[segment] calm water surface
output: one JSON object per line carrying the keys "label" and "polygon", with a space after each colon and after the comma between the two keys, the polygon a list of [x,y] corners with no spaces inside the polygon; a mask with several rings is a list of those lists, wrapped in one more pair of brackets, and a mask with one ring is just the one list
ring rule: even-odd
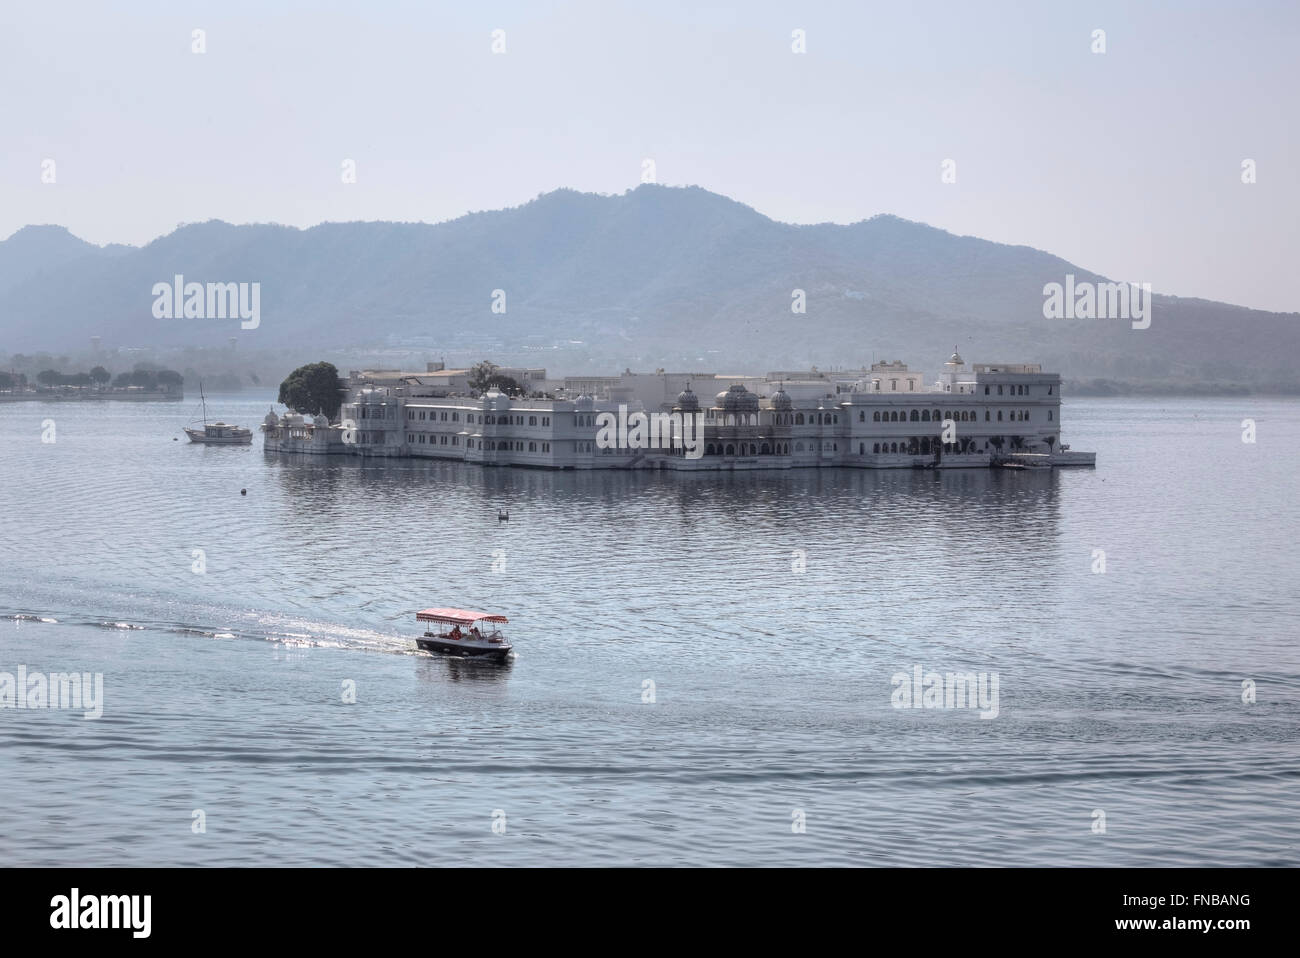
{"label": "calm water surface", "polygon": [[[807,471],[716,477],[555,473],[405,461],[381,463],[266,455],[261,448],[205,448],[175,441],[191,404],[9,404],[0,407],[0,670],[103,672],[104,716],[89,722],[77,711],[0,709],[0,864],[224,865],[523,864],[1300,865],[1300,654],[1297,650],[1300,402],[1243,400],[1072,400],[1064,411],[1066,441],[1099,454],[1097,469],[1048,473]],[[439,603],[506,612],[519,656],[507,667],[435,659],[414,650],[414,610]],[[998,673],[1000,713],[891,707],[892,675],[923,669]],[[244,395],[209,402],[214,416],[254,425],[269,402]],[[1240,440],[1245,417],[1257,421],[1258,442]],[[1241,702],[1244,679],[1256,682],[1256,703]],[[40,441],[45,419],[55,420],[56,442]],[[1105,812],[1106,833],[1093,833],[1094,809]],[[806,554],[806,572],[791,572],[796,549]]]}

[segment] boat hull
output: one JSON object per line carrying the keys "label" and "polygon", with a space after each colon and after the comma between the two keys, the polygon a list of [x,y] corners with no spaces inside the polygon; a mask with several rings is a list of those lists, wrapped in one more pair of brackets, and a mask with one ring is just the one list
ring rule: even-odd
{"label": "boat hull", "polygon": [[185,431],[191,442],[200,444],[219,445],[246,445],[251,444],[252,438],[251,432],[226,436],[214,436],[200,430],[196,430],[186,427]]}
{"label": "boat hull", "polygon": [[434,637],[423,637],[415,639],[419,649],[433,653],[465,658],[477,658],[493,661],[506,661],[513,647],[507,644],[482,644],[457,640],[447,640]]}

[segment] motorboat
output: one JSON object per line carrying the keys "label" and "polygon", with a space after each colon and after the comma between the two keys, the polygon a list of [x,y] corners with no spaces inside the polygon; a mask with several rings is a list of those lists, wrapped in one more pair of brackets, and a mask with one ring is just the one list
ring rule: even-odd
{"label": "motorboat", "polygon": [[493,661],[505,661],[513,649],[497,626],[509,622],[505,616],[492,613],[450,608],[432,608],[419,611],[416,616],[418,622],[431,623],[431,627],[416,639],[417,648],[433,653],[468,658],[483,658]]}

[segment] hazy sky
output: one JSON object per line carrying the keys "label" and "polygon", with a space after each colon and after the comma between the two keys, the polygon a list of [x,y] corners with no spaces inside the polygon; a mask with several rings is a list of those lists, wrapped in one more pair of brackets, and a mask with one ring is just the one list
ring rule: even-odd
{"label": "hazy sky", "polygon": [[[1294,277],[1300,257],[1300,2],[746,3],[602,2],[464,3],[6,2],[0,48],[0,238],[29,223],[60,223],[91,242],[145,243],[181,223],[211,219],[309,226],[325,220],[445,220],[469,211],[513,206],[560,186],[615,194],[638,184],[647,157],[662,184],[700,184],[784,221],[850,223],[885,211],[963,234],[1041,248],[1110,277],[1153,284],[1156,291],[1287,311],[1300,309]],[[193,29],[206,30],[206,53],[191,53]],[[341,164],[355,159],[357,183],[341,183]],[[1256,161],[1257,183],[1242,184],[1241,163]],[[1105,29],[1106,53],[1091,53],[1093,30]],[[956,184],[941,183],[943,160],[956,162]],[[806,54],[791,52],[794,29],[806,31]],[[55,184],[40,182],[45,159],[55,160]],[[505,54],[491,52],[495,29],[505,30]]]}

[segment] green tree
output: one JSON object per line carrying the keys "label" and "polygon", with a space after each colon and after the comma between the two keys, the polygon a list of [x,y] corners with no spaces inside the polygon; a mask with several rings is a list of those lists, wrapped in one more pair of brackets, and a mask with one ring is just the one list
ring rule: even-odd
{"label": "green tree", "polygon": [[62,374],[55,370],[49,368],[38,373],[37,377],[37,381],[43,385],[48,386],[52,386],[62,381]]}
{"label": "green tree", "polygon": [[11,373],[0,371],[0,389],[9,390],[15,385],[15,380]]}
{"label": "green tree", "polygon": [[342,391],[337,368],[329,362],[318,362],[299,367],[289,374],[279,387],[278,401],[297,412],[311,415],[324,414],[332,420],[336,418],[342,403]]}
{"label": "green tree", "polygon": [[168,389],[180,387],[183,383],[183,378],[180,373],[170,369],[164,369],[157,372],[156,376],[156,380],[159,386]]}
{"label": "green tree", "polygon": [[89,374],[94,383],[102,387],[105,384],[111,381],[112,377],[111,373],[102,366],[98,365],[93,367]]}
{"label": "green tree", "polygon": [[487,390],[489,381],[493,376],[498,366],[488,360],[484,360],[471,367],[468,379],[468,384],[473,391],[481,393]]}
{"label": "green tree", "polygon": [[517,396],[523,393],[523,387],[514,379],[496,372],[500,367],[489,361],[485,360],[471,367],[468,383],[471,389],[480,394],[495,388],[509,396]]}

